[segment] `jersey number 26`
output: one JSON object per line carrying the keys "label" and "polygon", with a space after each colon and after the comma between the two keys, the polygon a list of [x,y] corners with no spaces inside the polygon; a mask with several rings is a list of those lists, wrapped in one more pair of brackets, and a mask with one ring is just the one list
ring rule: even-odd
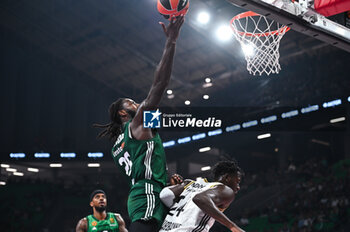
{"label": "jersey number 26", "polygon": [[122,165],[125,164],[125,169],[126,175],[130,176],[131,175],[132,167],[132,163],[130,159],[130,156],[128,152],[125,152],[123,157],[119,158],[119,162],[120,166],[124,166]]}

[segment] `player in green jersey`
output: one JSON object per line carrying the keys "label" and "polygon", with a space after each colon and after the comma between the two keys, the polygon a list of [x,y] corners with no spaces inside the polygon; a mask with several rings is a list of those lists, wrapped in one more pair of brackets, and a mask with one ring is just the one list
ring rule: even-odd
{"label": "player in green jersey", "polygon": [[112,150],[113,158],[116,164],[122,171],[128,179],[131,187],[128,199],[128,212],[132,222],[129,230],[132,232],[149,232],[157,231],[163,221],[166,214],[166,210],[159,198],[159,194],[163,187],[165,187],[167,177],[166,172],[166,163],[165,154],[159,134],[154,130],[143,127],[143,115],[144,111],[155,110],[158,108],[163,94],[167,87],[170,80],[176,43],[180,29],[184,21],[184,16],[171,19],[167,27],[162,23],[160,23],[167,38],[161,61],[155,71],[153,83],[146,99],[140,104],[128,98],[121,98],[110,105],[109,112],[111,123],[104,125],[94,125],[105,129],[99,135],[99,137],[107,136],[115,143]]}
{"label": "player in green jersey", "polygon": [[128,232],[125,226],[125,223],[123,219],[120,214],[110,213],[106,212],[107,201],[105,192],[102,190],[96,190],[91,193],[90,199],[90,205],[93,209],[93,214],[88,216],[84,218],[79,221],[76,227],[76,232]]}

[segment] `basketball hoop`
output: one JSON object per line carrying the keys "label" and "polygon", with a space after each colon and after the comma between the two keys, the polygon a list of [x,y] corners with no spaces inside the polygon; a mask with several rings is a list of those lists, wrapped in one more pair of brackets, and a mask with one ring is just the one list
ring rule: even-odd
{"label": "basketball hoop", "polygon": [[266,17],[250,11],[234,16],[231,20],[230,25],[236,38],[240,43],[247,62],[247,69],[249,73],[255,75],[257,74],[261,76],[264,72],[268,75],[271,73],[278,73],[281,69],[279,62],[279,45],[282,38],[286,32],[290,30],[290,28],[275,21],[267,19]]}

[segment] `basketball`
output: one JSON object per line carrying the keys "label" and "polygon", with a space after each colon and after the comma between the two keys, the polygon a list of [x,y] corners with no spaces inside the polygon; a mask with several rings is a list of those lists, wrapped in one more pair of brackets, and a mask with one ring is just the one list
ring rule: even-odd
{"label": "basketball", "polygon": [[180,16],[181,14],[185,15],[187,13],[189,6],[189,0],[158,0],[157,4],[157,8],[160,14],[164,16],[166,19],[170,19],[172,15],[173,16]]}

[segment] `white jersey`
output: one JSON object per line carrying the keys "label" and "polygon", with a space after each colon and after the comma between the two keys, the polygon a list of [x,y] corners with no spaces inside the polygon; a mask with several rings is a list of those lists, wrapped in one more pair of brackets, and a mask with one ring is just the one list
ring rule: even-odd
{"label": "white jersey", "polygon": [[216,220],[203,212],[193,201],[194,196],[199,193],[209,189],[223,183],[214,182],[210,183],[205,179],[201,178],[197,178],[197,180],[191,182],[185,186],[184,190],[180,196],[179,201],[172,205],[162,225],[160,232],[208,232],[213,225]]}

